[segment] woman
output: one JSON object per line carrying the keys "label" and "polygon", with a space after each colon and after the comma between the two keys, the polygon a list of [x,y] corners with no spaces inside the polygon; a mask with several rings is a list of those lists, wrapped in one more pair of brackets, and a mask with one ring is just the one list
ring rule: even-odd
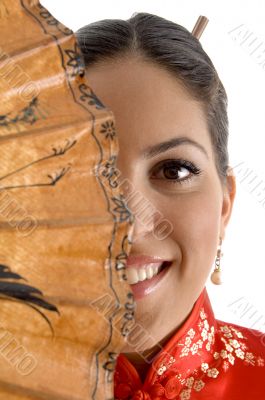
{"label": "woman", "polygon": [[[212,278],[214,283],[219,283],[220,246],[225,236],[225,231],[231,215],[236,189],[235,177],[232,170],[228,165],[228,126],[226,93],[213,64],[196,38],[186,29],[170,21],[148,13],[137,13],[128,20],[105,20],[93,23],[78,30],[77,38],[85,59],[88,81],[100,100],[114,113],[119,141],[119,152],[117,164],[121,179],[126,179],[137,193],[153,207],[152,219],[143,224],[139,217],[135,223],[134,239],[127,265],[127,278],[136,299],[135,319],[140,337],[135,338],[135,331],[131,333],[117,361],[114,379],[115,399],[225,399],[234,400],[265,398],[265,386],[263,382],[265,375],[264,361],[265,355],[261,332],[216,320],[205,288],[205,283],[215,259],[217,269]],[[162,239],[154,232],[158,213],[174,228]],[[128,195],[126,200],[129,207],[135,215],[140,204],[135,204]]]}

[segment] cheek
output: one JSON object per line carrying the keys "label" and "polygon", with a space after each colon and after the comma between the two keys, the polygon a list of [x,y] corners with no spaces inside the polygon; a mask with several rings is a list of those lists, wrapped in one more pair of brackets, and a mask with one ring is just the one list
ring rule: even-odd
{"label": "cheek", "polygon": [[174,206],[170,207],[171,211],[168,215],[169,220],[172,222],[174,230],[171,236],[181,255],[181,270],[182,278],[190,278],[201,274],[201,277],[206,277],[214,261],[217,250],[220,226],[221,210],[222,207],[220,194],[218,191],[214,192],[212,186],[210,192],[206,191],[194,192],[184,196],[179,196],[175,198]]}

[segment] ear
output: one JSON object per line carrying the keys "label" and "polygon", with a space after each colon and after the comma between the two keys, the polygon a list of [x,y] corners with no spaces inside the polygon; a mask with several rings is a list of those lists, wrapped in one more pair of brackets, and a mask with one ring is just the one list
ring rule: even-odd
{"label": "ear", "polygon": [[225,229],[228,224],[229,221],[231,216],[236,192],[236,178],[234,174],[233,168],[229,166],[227,172],[226,182],[223,186],[223,193],[224,193],[222,209],[221,220],[220,236],[221,236],[223,240],[225,236]]}

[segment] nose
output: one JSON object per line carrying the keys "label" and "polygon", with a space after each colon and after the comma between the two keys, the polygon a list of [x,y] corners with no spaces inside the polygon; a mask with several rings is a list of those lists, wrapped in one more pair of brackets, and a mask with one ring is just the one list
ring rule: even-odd
{"label": "nose", "polygon": [[134,217],[134,226],[132,242],[136,243],[143,239],[146,235],[154,234],[156,225],[158,220],[161,216],[161,214],[154,206],[150,200],[147,196],[144,190],[141,190],[141,185],[139,184],[139,180],[136,179],[136,183],[131,178],[131,181],[128,177],[124,177],[120,181],[120,188],[125,200],[126,205]]}

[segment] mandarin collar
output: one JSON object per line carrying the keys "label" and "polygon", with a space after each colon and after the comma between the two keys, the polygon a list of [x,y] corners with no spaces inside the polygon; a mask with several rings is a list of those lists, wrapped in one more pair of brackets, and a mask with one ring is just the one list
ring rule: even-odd
{"label": "mandarin collar", "polygon": [[[160,395],[167,399],[174,399],[180,392],[189,375],[198,371],[198,378],[200,373],[202,364],[209,365],[214,358],[213,348],[215,341],[215,333],[217,328],[217,324],[206,288],[205,286],[195,303],[188,317],[174,335],[168,340],[164,346],[155,357],[151,364],[144,381],[142,382],[136,369],[122,352],[118,357],[114,377],[114,386],[115,398],[120,399],[151,400],[156,397],[158,400]],[[202,383],[199,379],[197,381],[198,390]]]}

